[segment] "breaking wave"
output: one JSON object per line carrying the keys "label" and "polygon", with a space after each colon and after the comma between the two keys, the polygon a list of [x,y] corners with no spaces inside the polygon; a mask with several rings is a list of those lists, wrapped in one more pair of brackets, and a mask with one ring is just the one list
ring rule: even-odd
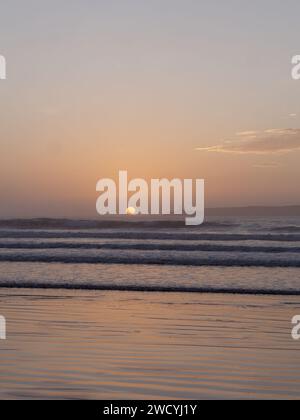
{"label": "breaking wave", "polygon": [[264,255],[255,255],[253,258],[241,257],[240,254],[235,255],[225,254],[221,256],[213,255],[197,255],[178,253],[172,255],[159,252],[147,254],[143,253],[130,253],[114,255],[115,254],[89,255],[79,255],[81,254],[68,255],[35,253],[5,253],[0,255],[0,262],[60,263],[67,264],[114,264],[137,265],[159,265],[182,266],[203,266],[212,267],[216,266],[231,267],[300,267],[300,260],[296,253],[294,257],[289,256],[281,258],[277,257],[265,258]]}
{"label": "breaking wave", "polygon": [[0,288],[34,289],[53,289],[76,290],[120,291],[144,292],[187,293],[203,293],[226,294],[258,295],[267,295],[300,296],[300,290],[284,289],[278,289],[274,290],[270,289],[232,288],[197,287],[167,286],[155,286],[133,285],[111,285],[87,283],[58,283],[36,282],[29,283],[23,282],[10,282],[0,281]]}
{"label": "breaking wave", "polygon": [[229,245],[197,243],[196,244],[186,243],[162,243],[147,243],[143,242],[133,243],[97,243],[75,242],[0,242],[0,249],[22,249],[33,250],[62,249],[103,250],[122,250],[155,251],[191,251],[214,252],[230,252],[253,253],[300,253],[300,246],[292,246],[288,247],[280,246],[263,246],[255,245],[251,246],[245,245]]}
{"label": "breaking wave", "polygon": [[152,240],[171,240],[194,241],[199,241],[203,240],[210,241],[262,241],[285,242],[300,242],[300,234],[284,234],[230,233],[200,233],[176,231],[177,232],[138,230],[129,231],[119,230],[85,231],[63,231],[19,230],[0,230],[0,238],[13,239],[66,239],[70,238],[79,239],[105,239]]}

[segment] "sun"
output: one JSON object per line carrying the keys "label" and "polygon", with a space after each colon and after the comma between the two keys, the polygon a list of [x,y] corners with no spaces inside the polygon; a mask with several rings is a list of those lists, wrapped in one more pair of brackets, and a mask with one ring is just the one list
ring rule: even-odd
{"label": "sun", "polygon": [[136,213],[136,209],[133,207],[128,207],[126,211],[126,214],[130,216],[134,216]]}

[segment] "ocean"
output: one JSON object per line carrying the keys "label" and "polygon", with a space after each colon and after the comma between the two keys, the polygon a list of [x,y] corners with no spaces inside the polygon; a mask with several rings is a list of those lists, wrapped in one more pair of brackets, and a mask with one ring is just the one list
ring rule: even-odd
{"label": "ocean", "polygon": [[0,286],[5,287],[118,290],[197,292],[288,294],[300,294],[300,216],[283,219],[260,218],[248,219],[212,218],[200,227],[187,228],[181,221],[121,222],[114,224],[110,222],[104,223],[65,220],[59,221],[46,220],[21,222],[3,222],[0,231]]}

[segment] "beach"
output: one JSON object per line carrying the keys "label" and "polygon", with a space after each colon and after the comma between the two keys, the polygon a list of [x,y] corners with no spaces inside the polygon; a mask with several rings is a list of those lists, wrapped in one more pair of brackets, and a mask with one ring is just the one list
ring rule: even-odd
{"label": "beach", "polygon": [[[177,408],[167,402],[162,412],[153,408],[152,415],[199,414],[202,399],[300,399],[300,109],[299,105],[300,69],[299,27],[300,1],[176,1],[172,0],[68,1],[1,2],[0,40],[0,400],[83,400],[97,399],[97,413],[107,415],[100,402],[114,415],[138,414],[139,400],[177,400]],[[112,400],[137,400],[122,411],[114,413]]]}
{"label": "beach", "polygon": [[300,342],[291,339],[291,320],[295,313],[300,313],[300,297],[254,296],[225,294],[165,293],[137,292],[1,289],[1,310],[7,318],[7,341],[0,341],[1,364],[0,377],[1,383],[0,398],[8,399],[165,399],[300,398]]}
{"label": "beach", "polygon": [[299,218],[271,219],[224,219],[216,218],[197,228],[189,229],[175,222],[128,223],[115,225],[84,221],[56,221],[50,220],[3,222],[0,231],[0,315],[5,317],[7,324],[7,340],[0,340],[1,365],[0,372],[1,387],[0,399],[248,399],[254,398],[269,399],[300,398],[300,342],[292,338],[292,318],[300,313],[300,252]]}

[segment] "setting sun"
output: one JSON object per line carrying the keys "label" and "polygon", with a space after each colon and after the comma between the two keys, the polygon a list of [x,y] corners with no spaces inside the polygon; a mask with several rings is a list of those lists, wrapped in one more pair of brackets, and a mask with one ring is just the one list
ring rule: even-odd
{"label": "setting sun", "polygon": [[133,207],[128,207],[126,211],[126,214],[130,216],[132,216],[136,215],[136,209]]}

